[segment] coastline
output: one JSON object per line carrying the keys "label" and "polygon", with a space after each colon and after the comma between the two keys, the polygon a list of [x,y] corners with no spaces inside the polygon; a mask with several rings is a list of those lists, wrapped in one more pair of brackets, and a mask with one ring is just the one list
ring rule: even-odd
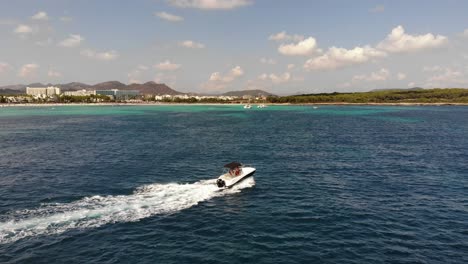
{"label": "coastline", "polygon": [[[138,103],[132,102],[130,103],[43,103],[39,104],[33,103],[4,104],[0,104],[0,108],[7,107],[40,107],[63,106],[132,106],[178,106],[176,105],[191,106],[197,105],[204,106],[231,105],[237,105],[241,106],[246,103],[181,103],[153,102],[149,103],[145,102]],[[356,103],[338,102],[333,103],[296,103],[298,104],[290,103],[260,103],[270,106],[328,106],[326,105],[335,106],[468,106],[468,103],[451,103],[447,102],[441,103],[418,103],[414,102],[410,103],[405,102],[401,103]],[[258,103],[250,103],[254,105]]]}

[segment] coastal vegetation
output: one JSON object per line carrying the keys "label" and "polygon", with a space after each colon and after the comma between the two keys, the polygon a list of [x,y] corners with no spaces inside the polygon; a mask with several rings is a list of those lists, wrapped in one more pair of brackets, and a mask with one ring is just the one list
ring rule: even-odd
{"label": "coastal vegetation", "polygon": [[449,88],[445,89],[412,89],[406,90],[400,89],[350,93],[336,93],[304,94],[300,95],[277,97],[268,97],[267,100],[271,103],[290,103],[294,104],[313,103],[328,103],[332,104],[337,103],[360,103],[364,104],[369,103],[468,103],[468,89],[454,88]]}
{"label": "coastal vegetation", "polygon": [[401,103],[412,104],[468,104],[468,89],[456,88],[438,89],[425,89],[419,88],[415,89],[405,89],[379,90],[367,92],[345,93],[335,93],[306,94],[287,96],[246,96],[232,97],[228,99],[214,96],[210,97],[187,96],[161,96],[147,95],[137,96],[125,99],[117,100],[105,95],[71,96],[64,95],[47,98],[35,98],[29,95],[0,95],[0,103],[107,103],[150,103],[154,102],[195,104],[199,103],[228,104],[264,103],[283,104],[358,104],[397,104]]}

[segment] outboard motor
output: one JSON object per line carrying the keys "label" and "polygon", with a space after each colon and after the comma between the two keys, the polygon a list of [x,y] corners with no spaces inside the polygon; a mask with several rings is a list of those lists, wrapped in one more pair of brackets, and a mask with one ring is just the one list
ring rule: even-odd
{"label": "outboard motor", "polygon": [[218,179],[216,182],[217,186],[220,188],[227,186],[226,185],[225,181],[221,179]]}

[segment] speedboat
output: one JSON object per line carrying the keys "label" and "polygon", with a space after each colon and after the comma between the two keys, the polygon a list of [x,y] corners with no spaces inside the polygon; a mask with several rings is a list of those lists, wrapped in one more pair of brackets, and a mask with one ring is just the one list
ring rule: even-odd
{"label": "speedboat", "polygon": [[237,162],[232,162],[225,165],[223,167],[227,169],[227,172],[218,177],[216,183],[218,187],[223,189],[230,188],[239,183],[245,179],[251,176],[255,173],[256,169],[252,167],[244,167],[241,163]]}
{"label": "speedboat", "polygon": [[261,104],[256,107],[258,108],[264,108],[268,107],[264,104]]}
{"label": "speedboat", "polygon": [[251,105],[250,104],[246,104],[245,106],[244,104],[244,109],[250,109],[251,107]]}

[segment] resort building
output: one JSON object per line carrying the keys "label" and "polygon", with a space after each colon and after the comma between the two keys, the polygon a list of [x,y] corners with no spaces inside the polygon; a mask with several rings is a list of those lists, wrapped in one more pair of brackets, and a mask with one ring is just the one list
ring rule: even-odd
{"label": "resort building", "polygon": [[60,88],[52,86],[48,86],[50,87],[26,87],[26,93],[29,95],[40,97],[46,97],[50,96],[59,95],[60,93]]}
{"label": "resort building", "polygon": [[140,95],[140,92],[137,90],[124,90],[113,89],[109,90],[95,90],[96,94],[102,95],[106,95],[112,98],[112,99],[121,100],[125,100],[132,99]]}
{"label": "resort building", "polygon": [[90,90],[82,89],[84,90],[72,91],[66,91],[65,90],[64,95],[69,96],[85,96],[96,95],[96,90]]}

